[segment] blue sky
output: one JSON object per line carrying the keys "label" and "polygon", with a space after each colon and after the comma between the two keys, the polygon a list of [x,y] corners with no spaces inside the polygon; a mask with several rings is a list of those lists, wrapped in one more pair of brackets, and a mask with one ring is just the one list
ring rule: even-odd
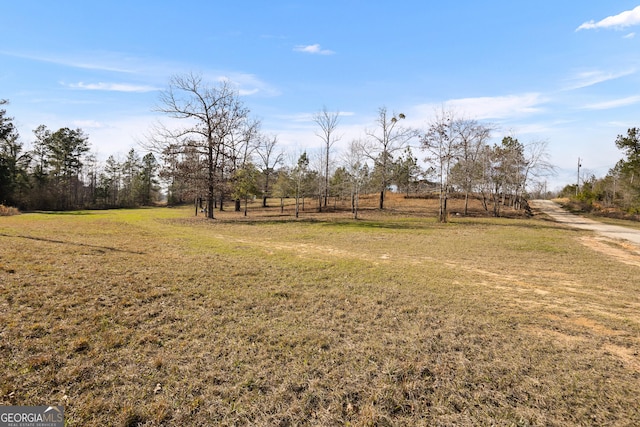
{"label": "blue sky", "polygon": [[42,123],[53,130],[63,127],[81,127],[89,136],[93,148],[102,159],[111,154],[124,156],[131,147],[144,152],[137,144],[161,116],[152,111],[172,75],[193,72],[214,83],[223,77],[235,83],[247,107],[262,121],[263,132],[278,135],[281,147],[290,153],[317,149],[321,143],[311,116],[323,107],[342,112],[339,148],[373,127],[378,107],[406,114],[406,124],[425,128],[437,109],[452,109],[458,115],[496,125],[495,141],[509,134],[524,142],[547,141],[552,163],[558,167],[558,175],[549,182],[551,188],[575,182],[577,159],[582,158],[583,171],[600,177],[623,156],[614,146],[615,137],[640,123],[640,1],[501,1],[407,1],[395,3],[374,0],[278,1],[70,1],[22,0],[3,3],[0,31],[0,98],[9,99],[8,114],[14,117],[26,145],[33,140],[32,130]]}

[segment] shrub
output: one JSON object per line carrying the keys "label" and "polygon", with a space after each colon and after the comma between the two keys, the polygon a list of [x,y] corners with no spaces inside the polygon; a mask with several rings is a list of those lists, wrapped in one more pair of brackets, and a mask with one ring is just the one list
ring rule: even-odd
{"label": "shrub", "polygon": [[0,216],[6,216],[17,215],[20,213],[18,209],[13,207],[8,207],[1,204],[0,205]]}

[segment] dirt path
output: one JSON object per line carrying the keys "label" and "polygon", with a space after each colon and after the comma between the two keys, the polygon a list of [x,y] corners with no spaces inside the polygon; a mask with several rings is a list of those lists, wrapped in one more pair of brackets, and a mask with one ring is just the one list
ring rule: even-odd
{"label": "dirt path", "polygon": [[536,209],[548,215],[556,221],[572,227],[594,231],[599,234],[608,238],[616,240],[624,240],[629,242],[636,246],[640,250],[640,230],[631,229],[626,227],[606,224],[572,214],[564,210],[557,204],[549,200],[530,200],[530,206],[534,209]]}

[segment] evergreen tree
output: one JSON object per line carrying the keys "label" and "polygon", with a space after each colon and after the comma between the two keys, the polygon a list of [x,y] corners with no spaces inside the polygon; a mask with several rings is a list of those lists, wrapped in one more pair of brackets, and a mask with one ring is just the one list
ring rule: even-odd
{"label": "evergreen tree", "polygon": [[137,195],[138,193],[138,202],[142,205],[150,205],[155,201],[158,190],[157,172],[159,166],[155,157],[151,152],[142,157],[141,168],[139,173]]}
{"label": "evergreen tree", "polygon": [[142,167],[140,159],[138,155],[132,147],[121,167],[122,173],[121,204],[126,207],[132,207],[136,205],[137,196],[136,191],[138,184],[138,180],[141,168]]}
{"label": "evergreen tree", "polygon": [[[0,204],[15,205],[19,205],[19,192],[27,187],[28,183],[27,174],[27,169],[29,161],[28,155],[22,152],[22,145],[19,141],[19,135],[12,122],[12,118],[6,116],[6,111],[2,108],[0,111]],[[6,103],[6,101],[2,101],[0,104]]]}
{"label": "evergreen tree", "polygon": [[48,162],[52,179],[51,183],[52,189],[57,197],[56,209],[67,209],[77,206],[78,200],[78,192],[81,185],[79,177],[83,164],[83,155],[89,151],[89,147],[88,138],[81,129],[76,129],[62,128],[57,131],[49,135],[46,139],[46,146],[48,153]]}

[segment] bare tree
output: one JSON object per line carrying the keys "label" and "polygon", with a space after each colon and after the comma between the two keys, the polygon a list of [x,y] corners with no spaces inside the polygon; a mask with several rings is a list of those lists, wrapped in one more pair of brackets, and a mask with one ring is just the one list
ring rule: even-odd
{"label": "bare tree", "polygon": [[307,195],[317,198],[318,206],[318,212],[322,212],[322,207],[325,183],[324,175],[323,171],[325,166],[325,156],[324,150],[312,152],[309,156],[309,171],[304,185]]}
{"label": "bare tree", "polygon": [[359,205],[359,195],[366,175],[367,167],[362,142],[354,139],[349,145],[346,152],[343,155],[343,163],[348,174],[351,187],[351,202],[354,219],[358,219]]}
{"label": "bare tree", "polygon": [[256,151],[257,154],[260,159],[260,169],[264,179],[263,196],[263,201],[262,206],[267,208],[267,199],[269,195],[270,187],[269,188],[271,175],[275,172],[275,167],[281,163],[282,163],[284,154],[282,152],[276,153],[275,151],[278,141],[277,135],[268,136],[262,135],[259,139],[258,145]]}
{"label": "bare tree", "polygon": [[238,169],[244,168],[251,160],[261,141],[260,127],[261,125],[260,121],[253,119],[247,119],[240,123],[238,129],[230,134],[228,139],[224,143],[224,152],[228,154],[226,156],[230,161],[229,167],[231,174]]}
{"label": "bare tree", "polygon": [[[229,184],[223,188],[237,195],[238,193],[235,188],[238,185],[237,172],[246,168],[248,164],[252,162],[252,157],[257,148],[260,139],[260,135],[259,131],[261,123],[257,120],[245,120],[238,131],[231,134],[229,139],[224,145],[226,156],[223,156],[224,167],[221,168],[221,182]],[[225,191],[219,191],[220,203],[219,207],[222,212]],[[241,208],[240,203],[240,198],[235,197],[235,211],[239,212]],[[229,162],[224,162],[225,158],[229,158]]]}
{"label": "bare tree", "polygon": [[453,134],[457,137],[460,147],[459,159],[454,169],[452,169],[465,194],[464,215],[468,215],[468,204],[469,196],[481,176],[481,171],[480,156],[483,148],[487,143],[491,136],[492,127],[470,119],[462,119],[458,120],[453,120],[451,124]]}
{"label": "bare tree", "polygon": [[207,217],[213,219],[214,197],[217,184],[221,185],[224,174],[225,162],[230,160],[229,147],[242,138],[241,134],[252,126],[247,125],[249,110],[245,108],[237,93],[228,82],[224,81],[217,86],[211,86],[202,80],[201,76],[193,74],[173,76],[169,84],[169,88],[160,94],[160,106],[157,110],[172,118],[180,119],[185,125],[174,129],[159,125],[149,142],[150,146],[168,156],[190,149],[195,151],[203,157],[206,171],[207,207]]}
{"label": "bare tree", "polygon": [[486,144],[480,148],[477,165],[478,163],[479,172],[478,181],[476,187],[477,191],[479,191],[482,197],[482,201],[485,211],[488,211],[488,203],[490,198],[493,193],[493,151],[492,147]]}
{"label": "bare tree", "polygon": [[525,161],[524,182],[523,189],[525,189],[532,185],[537,186],[544,182],[546,185],[546,178],[555,174],[556,174],[556,168],[550,161],[550,155],[548,151],[548,142],[543,140],[536,140],[525,145]]}
{"label": "bare tree", "polygon": [[329,112],[326,106],[323,106],[322,110],[314,115],[313,120],[321,129],[315,134],[323,140],[324,162],[324,180],[323,187],[324,207],[327,207],[329,188],[329,175],[330,151],[335,142],[336,142],[341,138],[335,134],[335,132],[339,123],[339,112]]}
{"label": "bare tree", "polygon": [[433,119],[422,139],[422,148],[427,151],[428,155],[427,160],[436,165],[439,181],[439,214],[438,218],[439,222],[447,222],[448,219],[447,206],[448,195],[450,190],[450,173],[453,166],[458,159],[460,154],[460,140],[459,135],[454,132],[454,125],[455,120],[452,112],[443,110]]}
{"label": "bare tree", "polygon": [[418,134],[415,130],[403,127],[399,124],[401,120],[405,119],[405,115],[401,113],[397,114],[393,114],[389,117],[386,107],[381,107],[378,111],[378,116],[376,120],[377,127],[372,130],[366,130],[365,132],[368,138],[367,143],[363,146],[365,155],[374,162],[374,168],[378,173],[378,180],[380,192],[379,208],[384,210],[384,201],[387,188],[390,184],[393,173],[393,154],[403,149]]}

